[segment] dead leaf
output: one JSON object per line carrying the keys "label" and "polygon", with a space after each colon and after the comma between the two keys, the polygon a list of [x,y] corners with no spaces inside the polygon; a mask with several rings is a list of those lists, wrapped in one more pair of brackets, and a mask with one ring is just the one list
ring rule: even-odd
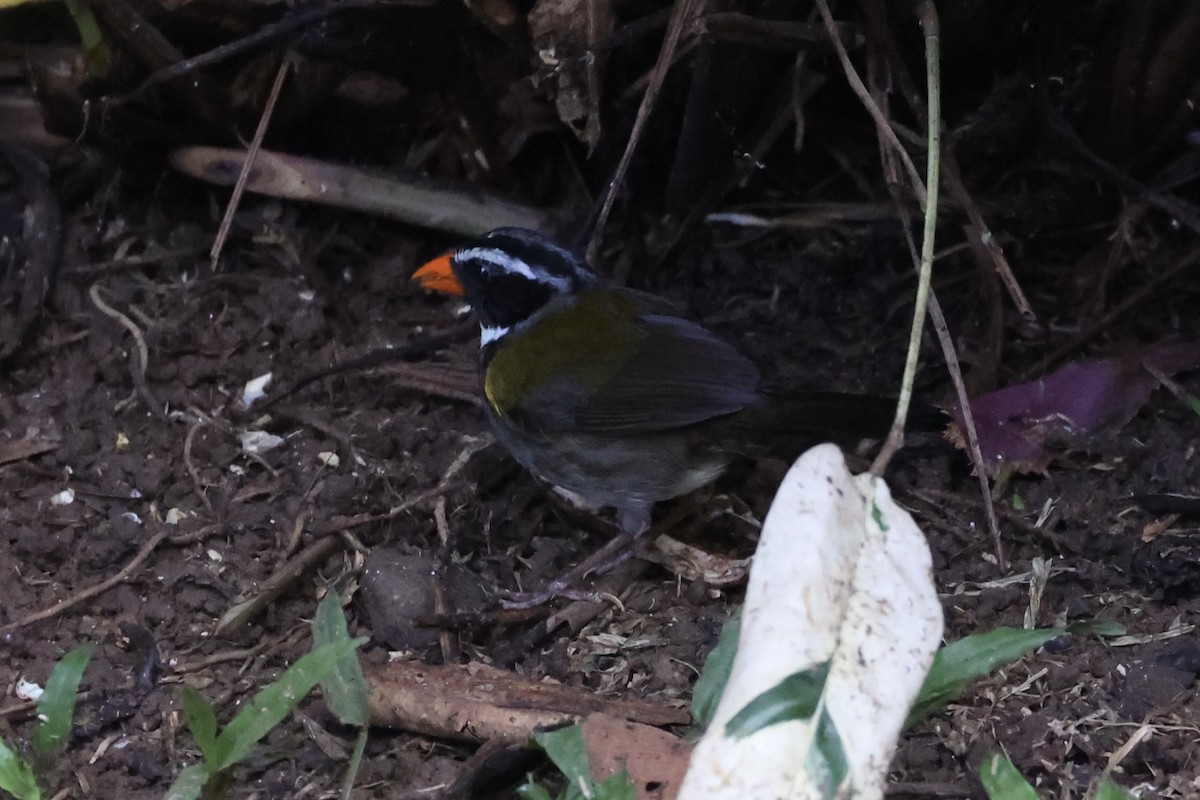
{"label": "dead leaf", "polygon": [[632,722],[603,713],[588,715],[582,726],[585,745],[594,779],[599,782],[623,769],[627,772],[635,789],[637,800],[674,800],[687,768],[692,747],[690,743],[670,733],[648,725]]}

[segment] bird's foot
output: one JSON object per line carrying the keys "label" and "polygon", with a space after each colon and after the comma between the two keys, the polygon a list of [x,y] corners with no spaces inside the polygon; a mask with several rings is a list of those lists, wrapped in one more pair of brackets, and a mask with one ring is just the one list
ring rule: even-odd
{"label": "bird's foot", "polygon": [[502,606],[508,609],[527,609],[537,607],[558,598],[566,598],[572,600],[603,601],[616,599],[604,593],[584,590],[574,587],[590,574],[604,575],[631,558],[635,536],[628,534],[621,534],[576,566],[551,582],[545,589],[535,592],[515,592],[501,590]]}
{"label": "bird's foot", "polygon": [[524,610],[544,605],[553,600],[561,598],[576,601],[599,602],[607,601],[611,602],[617,599],[605,593],[572,588],[557,580],[541,591],[533,592],[510,591],[506,590],[501,591],[501,606],[508,610]]}

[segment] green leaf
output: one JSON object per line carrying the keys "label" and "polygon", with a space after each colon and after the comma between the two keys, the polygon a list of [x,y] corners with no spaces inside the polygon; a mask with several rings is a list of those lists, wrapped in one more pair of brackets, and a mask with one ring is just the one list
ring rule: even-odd
{"label": "green leaf", "polygon": [[730,675],[737,650],[741,619],[739,612],[727,620],[722,629],[717,645],[706,658],[703,669],[693,691],[692,714],[696,725],[702,730],[707,728],[713,718]]}
{"label": "green leaf", "polygon": [[1187,395],[1187,403],[1192,412],[1198,416],[1200,416],[1200,398],[1193,395]]}
{"label": "green leaf", "polygon": [[245,758],[256,743],[286,717],[289,712],[322,680],[331,675],[337,668],[339,661],[365,642],[367,638],[363,637],[355,640],[324,645],[303,656],[274,682],[260,690],[249,705],[241,710],[217,737],[215,747],[224,748],[225,756],[215,766],[215,771],[224,770]]}
{"label": "green leaf", "polygon": [[1040,800],[1035,790],[1007,758],[999,754],[992,754],[980,765],[980,779],[990,800]]}
{"label": "green leaf", "polygon": [[94,648],[94,643],[88,643],[75,648],[58,661],[51,673],[38,706],[39,723],[35,732],[35,751],[40,754],[47,754],[64,743],[71,730],[79,685]]}
{"label": "green leaf", "polygon": [[794,673],[783,679],[780,683],[757,696],[728,721],[725,731],[727,737],[742,738],[770,725],[791,720],[810,720],[818,707],[830,667],[830,662],[826,661],[811,668]]}
{"label": "green leaf", "polygon": [[1071,623],[1067,627],[1067,632],[1076,636],[1082,636],[1093,635],[1101,637],[1113,637],[1125,635],[1127,631],[1123,625],[1111,620],[1091,620]]}
{"label": "green leaf", "polygon": [[631,780],[625,770],[621,771],[610,776],[594,788],[590,800],[635,800],[636,793]]}
{"label": "green leaf", "polygon": [[104,39],[99,24],[88,3],[83,0],[65,0],[66,5],[76,25],[83,47],[85,58],[91,77],[96,78],[105,78],[112,69],[114,59],[113,52]]}
{"label": "green leaf", "polygon": [[202,791],[210,776],[207,767],[202,764],[193,764],[183,769],[170,788],[168,793],[164,796],[164,800],[195,800],[200,797]]}
{"label": "green leaf", "polygon": [[[628,776],[624,770],[609,777],[597,785],[593,783],[582,727],[577,725],[537,734],[533,738],[567,779],[567,786],[558,800],[634,800],[636,793]],[[546,800],[549,796],[545,789],[535,784],[527,784],[522,787],[523,795],[531,800]]]}
{"label": "green leaf", "polygon": [[807,761],[811,774],[818,778],[823,788],[823,797],[834,797],[849,775],[849,764],[841,736],[826,708],[822,708],[812,748]]}
{"label": "green leaf", "polygon": [[533,739],[545,752],[558,769],[567,777],[569,785],[578,786],[584,781],[589,787],[592,782],[589,759],[586,751],[582,727],[578,725],[574,725],[549,732],[535,733]]}
{"label": "green leaf", "polygon": [[1112,781],[1106,779],[1100,783],[1097,789],[1094,800],[1133,800],[1136,796],[1131,793]]}
{"label": "green leaf", "polygon": [[885,533],[890,529],[887,523],[886,518],[883,512],[876,503],[872,500],[871,509],[871,517],[881,531]]}
{"label": "green leaf", "polygon": [[12,795],[17,800],[40,800],[41,793],[35,777],[30,766],[17,752],[10,748],[4,740],[0,739],[0,789]]}
{"label": "green leaf", "polygon": [[[366,727],[368,719],[368,687],[356,653],[351,653],[337,662],[334,672],[321,682],[327,705],[343,724]],[[312,626],[314,648],[333,643],[350,641],[348,630],[337,592],[329,591],[319,604]]]}
{"label": "green leaf", "polygon": [[215,774],[217,766],[228,755],[217,742],[217,722],[215,712],[210,702],[191,686],[184,684],[182,691],[182,709],[185,721],[203,755],[207,767]]}
{"label": "green leaf", "polygon": [[989,673],[1000,665],[1014,661],[1064,632],[1064,628],[1051,628],[1030,630],[1002,627],[986,633],[968,636],[941,649],[938,653],[906,722],[907,727],[958,697],[970,682]]}

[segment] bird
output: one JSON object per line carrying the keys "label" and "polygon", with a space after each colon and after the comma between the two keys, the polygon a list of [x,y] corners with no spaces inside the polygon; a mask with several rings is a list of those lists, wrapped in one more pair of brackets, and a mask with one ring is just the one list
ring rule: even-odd
{"label": "bird", "polygon": [[614,508],[618,526],[625,537],[636,538],[649,528],[654,504],[689,493],[715,481],[740,451],[739,440],[794,430],[819,434],[830,428],[872,429],[881,435],[890,422],[895,402],[880,397],[815,391],[778,399],[764,392],[759,368],[732,343],[682,314],[674,304],[658,296],[607,282],[584,258],[537,230],[497,228],[422,265],[412,276],[423,288],[464,298],[478,320],[480,333],[480,384],[485,412],[495,438],[514,459],[540,479],[593,508]]}

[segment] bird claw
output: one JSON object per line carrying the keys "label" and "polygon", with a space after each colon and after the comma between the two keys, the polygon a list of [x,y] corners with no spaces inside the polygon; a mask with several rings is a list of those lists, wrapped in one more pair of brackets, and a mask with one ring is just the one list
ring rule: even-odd
{"label": "bird claw", "polygon": [[574,601],[581,601],[602,602],[612,596],[603,593],[571,588],[562,581],[554,581],[546,589],[536,592],[528,592],[501,590],[501,607],[508,610],[523,610],[538,607],[556,599],[563,598]]}
{"label": "bird claw", "polygon": [[534,608],[557,598],[598,602],[613,602],[619,609],[622,605],[610,594],[572,588],[573,584],[586,578],[589,574],[604,575],[633,556],[632,546],[636,540],[636,535],[622,534],[612,540],[570,571],[554,580],[543,590],[536,592],[513,592],[501,589],[502,605],[505,609],[516,610]]}

